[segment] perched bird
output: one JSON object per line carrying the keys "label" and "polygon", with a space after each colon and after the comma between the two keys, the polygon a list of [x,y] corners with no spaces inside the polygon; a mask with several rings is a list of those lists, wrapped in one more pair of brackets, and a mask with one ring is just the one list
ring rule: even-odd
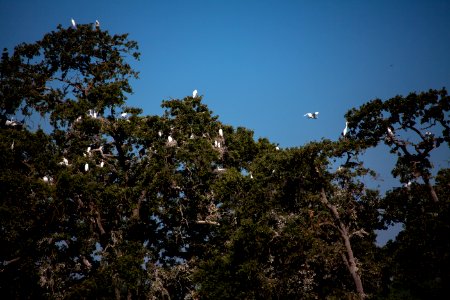
{"label": "perched bird", "polygon": [[158,131],[159,138],[160,137],[162,136],[162,131]]}
{"label": "perched bird", "polygon": [[307,113],[303,116],[306,116],[311,119],[317,119],[318,117],[319,112],[316,112],[312,113]]}
{"label": "perched bird", "polygon": [[95,22],[95,28],[98,29],[99,29],[100,25],[100,23],[97,19]]}
{"label": "perched bird", "polygon": [[6,120],[5,123],[6,126],[14,126],[12,127],[19,125],[20,123],[14,120]]}
{"label": "perched bird", "polygon": [[13,141],[10,148],[11,148],[12,151],[14,148],[14,139]]}
{"label": "perched bird", "polygon": [[94,109],[90,109],[88,112],[89,116],[93,118],[97,118],[98,114]]}
{"label": "perched bird", "polygon": [[59,164],[61,165],[65,165],[68,166],[69,165],[68,161],[64,156],[63,159]]}
{"label": "perched bird", "polygon": [[89,166],[87,162],[84,167],[85,171],[87,172],[89,170]]}
{"label": "perched bird", "polygon": [[223,137],[223,131],[220,127],[219,132],[219,136]]}
{"label": "perched bird", "polygon": [[75,20],[72,18],[71,20],[72,28],[75,29],[77,28]]}
{"label": "perched bird", "polygon": [[341,134],[344,138],[348,132],[348,122],[346,122],[346,125]]}
{"label": "perched bird", "polygon": [[177,145],[176,139],[175,141],[169,134],[166,145],[169,147],[172,147]]}
{"label": "perched bird", "polygon": [[43,179],[44,182],[49,182],[49,177],[48,176],[44,176]]}
{"label": "perched bird", "polygon": [[389,137],[393,138],[394,136],[394,134],[391,128],[389,127],[387,127],[387,130]]}
{"label": "perched bird", "polygon": [[196,98],[198,94],[198,91],[195,89],[193,92],[193,98]]}
{"label": "perched bird", "polygon": [[280,148],[277,146],[274,148],[278,151]]}
{"label": "perched bird", "polygon": [[100,167],[103,168],[104,166],[104,161],[102,160],[100,164]]}
{"label": "perched bird", "polygon": [[124,111],[121,115],[122,118],[126,118],[128,115],[129,114],[125,112]]}

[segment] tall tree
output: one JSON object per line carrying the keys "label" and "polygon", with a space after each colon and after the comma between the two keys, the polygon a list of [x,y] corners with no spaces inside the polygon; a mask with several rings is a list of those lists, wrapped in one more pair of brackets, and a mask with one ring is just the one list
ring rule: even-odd
{"label": "tall tree", "polygon": [[450,148],[450,121],[449,117],[450,107],[450,98],[446,90],[431,90],[421,93],[411,93],[407,96],[397,96],[385,101],[378,99],[373,100],[356,109],[351,109],[346,115],[351,127],[353,136],[368,147],[376,146],[381,141],[390,148],[390,152],[398,155],[396,166],[392,171],[394,176],[399,177],[402,183],[407,184],[416,179],[421,178],[428,189],[432,200],[437,203],[439,200],[431,182],[432,176],[431,170],[432,166],[430,159],[431,152],[445,142]]}

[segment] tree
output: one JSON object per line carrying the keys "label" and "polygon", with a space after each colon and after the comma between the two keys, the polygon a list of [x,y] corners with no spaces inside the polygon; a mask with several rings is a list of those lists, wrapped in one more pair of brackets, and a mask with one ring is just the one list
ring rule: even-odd
{"label": "tree", "polygon": [[431,182],[432,175],[430,171],[432,167],[430,160],[431,152],[445,142],[450,146],[450,122],[449,118],[450,104],[450,98],[446,90],[432,90],[418,94],[412,93],[405,97],[397,96],[385,101],[378,99],[373,100],[363,105],[358,109],[352,109],[345,115],[353,128],[353,136],[367,147],[374,147],[382,140],[398,157],[396,165],[392,172],[395,177],[399,176],[402,183],[407,184],[417,178],[421,178],[429,190],[432,200],[438,202],[438,198]]}
{"label": "tree", "polygon": [[[404,157],[396,166],[404,181],[408,178],[408,163],[419,157],[423,163],[411,165],[425,178],[431,178],[431,165],[427,164],[430,145],[428,140],[414,144],[419,154],[413,154],[405,137],[386,136],[386,124],[394,124],[397,119],[382,120],[384,109],[397,107],[395,100],[385,106],[376,101],[348,114],[352,132],[337,141],[325,140],[283,150],[264,138],[256,140],[251,130],[223,124],[197,96],[162,101],[163,115],[144,115],[140,108],[126,106],[127,95],[132,92],[129,81],[138,75],[127,61],[139,57],[137,44],[125,35],[113,35],[89,24],[66,29],[60,26],[36,43],[18,45],[11,55],[5,49],[0,65],[0,142],[1,244],[8,245],[0,250],[2,294],[10,298],[126,299],[269,299],[274,298],[329,299],[398,296],[398,291],[431,295],[434,290],[445,291],[447,259],[440,268],[438,261],[447,254],[447,244],[440,241],[448,230],[448,201],[424,202],[424,186],[414,183],[408,188],[393,189],[382,199],[378,191],[368,189],[361,178],[374,174],[359,160],[363,151],[383,139]],[[437,122],[443,133],[428,134],[436,144],[448,141],[448,121],[433,106],[448,111],[446,94],[441,90],[439,101],[427,94],[420,117]],[[404,222],[406,229],[396,242],[381,250],[375,247],[375,231],[394,221]],[[448,199],[448,172],[442,170],[431,188],[440,199]],[[422,258],[425,264],[411,269],[404,257]],[[402,123],[412,102],[398,110]],[[419,237],[430,243],[413,248]],[[430,253],[424,260],[415,249]],[[40,126],[31,126],[38,117]],[[425,269],[427,264],[434,266],[433,271]],[[433,228],[435,235],[423,228]]]}

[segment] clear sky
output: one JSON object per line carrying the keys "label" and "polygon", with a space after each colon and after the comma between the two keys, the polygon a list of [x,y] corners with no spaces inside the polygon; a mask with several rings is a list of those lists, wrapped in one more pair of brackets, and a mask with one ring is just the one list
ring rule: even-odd
{"label": "clear sky", "polygon": [[[344,114],[348,110],[375,98],[387,99],[396,95],[450,87],[450,0],[398,0],[336,1],[216,0],[124,1],[108,0],[94,1],[40,0],[0,0],[0,47],[11,49],[20,42],[34,42],[60,24],[69,27],[71,17],[79,23],[93,23],[97,18],[101,23],[101,27],[113,33],[127,33],[140,44],[141,60],[133,65],[140,73],[140,79],[133,82],[134,94],[129,96],[129,105],[143,108],[145,114],[162,114],[161,100],[188,96],[196,88],[205,102],[223,123],[255,130],[255,137],[265,137],[283,147],[300,146],[309,141],[324,138],[337,139],[345,124]],[[365,161],[382,175],[380,185],[384,188],[399,184],[389,176],[394,157],[386,151],[370,151]],[[450,157],[447,149],[439,152],[439,166],[448,167],[444,160]],[[308,120],[302,115],[319,110],[319,120]]]}

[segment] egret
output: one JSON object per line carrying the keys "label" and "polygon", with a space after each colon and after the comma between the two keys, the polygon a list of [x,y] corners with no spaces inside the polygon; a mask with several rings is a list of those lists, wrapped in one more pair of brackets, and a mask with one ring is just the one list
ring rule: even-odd
{"label": "egret", "polygon": [[15,126],[19,125],[19,122],[18,122],[14,120],[6,120],[5,123],[6,126]]}
{"label": "egret", "polygon": [[73,30],[74,29],[76,29],[77,28],[75,20],[72,18],[71,20]]}
{"label": "egret", "polygon": [[218,141],[216,139],[214,142],[214,145],[217,149],[218,145]]}
{"label": "egret", "polygon": [[68,166],[69,165],[68,161],[64,156],[63,159],[59,164],[61,165],[65,165]]}
{"label": "egret", "polygon": [[198,91],[195,89],[193,92],[193,98],[196,98],[198,94]]}
{"label": "egret", "polygon": [[95,28],[98,29],[99,29],[100,25],[100,23],[97,19],[95,22]]}
{"label": "egret", "polygon": [[220,127],[219,132],[219,136],[223,137],[223,131]]}
{"label": "egret", "polygon": [[389,126],[387,129],[388,134],[392,139],[394,136],[394,134],[391,128]]}
{"label": "egret", "polygon": [[88,147],[86,152],[89,154],[91,150],[91,147],[90,146]]}
{"label": "egret", "polygon": [[15,149],[14,148],[14,139],[11,145],[11,150]]}
{"label": "egret", "polygon": [[173,139],[169,134],[168,138],[168,142],[171,143],[172,143]]}
{"label": "egret", "polygon": [[275,148],[277,151],[280,150],[280,149],[277,145]]}
{"label": "egret", "polygon": [[346,122],[346,125],[341,134],[344,138],[348,132],[348,122]]}
{"label": "egret", "polygon": [[87,162],[84,167],[85,171],[87,172],[89,170],[89,166]]}
{"label": "egret", "polygon": [[48,176],[44,176],[43,179],[44,182],[49,182],[49,177]]}
{"label": "egret", "polygon": [[312,113],[307,113],[303,116],[306,116],[311,119],[317,119],[318,117],[319,112],[316,112]]}
{"label": "egret", "polygon": [[162,136],[162,131],[158,131],[159,138],[160,137]]}
{"label": "egret", "polygon": [[129,114],[125,112],[124,111],[121,115],[122,118],[126,118],[128,115]]}
{"label": "egret", "polygon": [[196,136],[192,133],[190,136],[190,139],[194,139],[195,137]]}
{"label": "egret", "polygon": [[104,161],[102,160],[100,164],[100,167],[103,168],[104,166]]}

